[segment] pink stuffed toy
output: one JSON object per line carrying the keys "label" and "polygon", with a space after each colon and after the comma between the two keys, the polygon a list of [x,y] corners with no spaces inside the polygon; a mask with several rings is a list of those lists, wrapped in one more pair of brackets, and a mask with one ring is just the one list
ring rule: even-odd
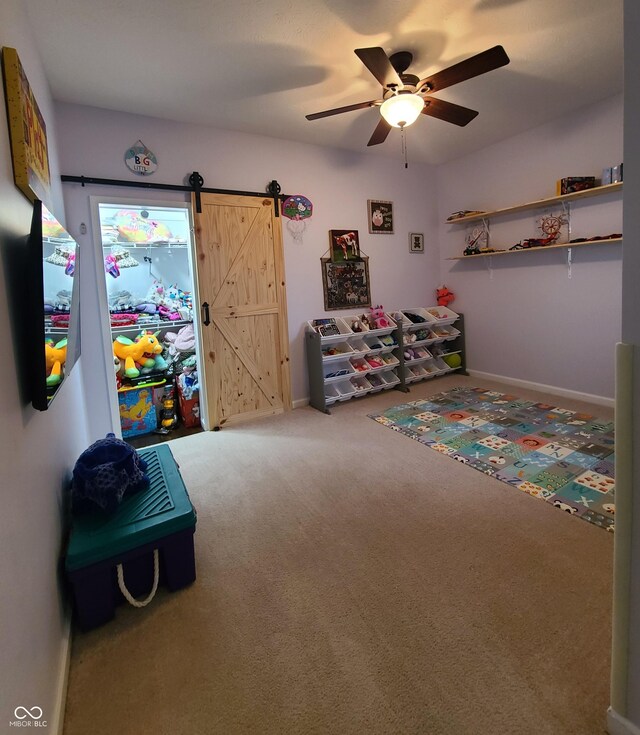
{"label": "pink stuffed toy", "polygon": [[377,329],[385,328],[391,326],[389,322],[384,313],[382,305],[377,305],[371,309],[371,316]]}

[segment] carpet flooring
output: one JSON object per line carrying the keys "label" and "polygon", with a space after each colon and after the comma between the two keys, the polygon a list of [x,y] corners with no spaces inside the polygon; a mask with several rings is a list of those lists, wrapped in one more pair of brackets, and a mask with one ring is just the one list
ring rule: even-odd
{"label": "carpet flooring", "polygon": [[615,529],[614,430],[613,422],[595,417],[591,414],[558,407],[549,403],[524,400],[517,396],[481,388],[465,387],[450,390],[425,399],[401,404],[378,414],[369,415],[376,421],[460,462],[506,483],[561,510],[610,531]]}
{"label": "carpet flooring", "polygon": [[[377,425],[366,416],[396,406],[401,393],[390,391],[335,406],[330,417],[308,407],[248,424],[179,439],[170,444],[199,515],[195,539],[198,580],[190,587],[172,594],[161,589],[152,604],[141,611],[121,605],[113,622],[91,633],[74,633],[64,735],[233,735],[247,733],[265,735],[593,735],[603,733],[608,699],[613,535],[572,519],[492,478]],[[475,385],[504,391],[504,386],[453,375],[411,387],[413,401],[455,387]],[[594,412],[589,405],[562,401],[570,408]],[[518,390],[524,398],[541,401],[549,397]]]}

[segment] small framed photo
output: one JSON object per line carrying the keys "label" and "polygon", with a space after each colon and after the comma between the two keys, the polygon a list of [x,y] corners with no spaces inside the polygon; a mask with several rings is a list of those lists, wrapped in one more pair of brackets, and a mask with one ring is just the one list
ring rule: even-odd
{"label": "small framed photo", "polygon": [[389,201],[373,200],[368,200],[367,204],[368,210],[368,228],[370,234],[394,234],[393,213],[393,203]]}
{"label": "small framed photo", "polygon": [[409,233],[409,248],[410,252],[417,253],[424,253],[424,233]]}
{"label": "small framed photo", "polygon": [[333,263],[340,263],[350,261],[361,260],[360,252],[358,230],[329,230],[330,246],[330,258]]}
{"label": "small framed photo", "polygon": [[328,258],[321,258],[325,309],[329,311],[371,306],[370,284],[369,280],[368,259],[338,263],[334,263]]}

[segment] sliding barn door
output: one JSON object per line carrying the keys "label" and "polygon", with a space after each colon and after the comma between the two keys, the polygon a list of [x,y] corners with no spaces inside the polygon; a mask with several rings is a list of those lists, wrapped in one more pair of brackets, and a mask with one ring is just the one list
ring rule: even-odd
{"label": "sliding barn door", "polygon": [[280,218],[275,218],[273,199],[210,194],[201,194],[202,214],[195,214],[198,285],[201,308],[202,359],[209,426],[215,428],[234,422],[282,412],[291,408],[289,365],[289,350],[282,238]]}

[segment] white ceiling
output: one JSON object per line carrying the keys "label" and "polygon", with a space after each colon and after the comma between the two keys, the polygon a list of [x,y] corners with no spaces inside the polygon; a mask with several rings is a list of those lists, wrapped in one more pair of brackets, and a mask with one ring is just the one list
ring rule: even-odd
{"label": "white ceiling", "polygon": [[381,88],[352,51],[358,47],[381,46],[388,53],[409,49],[415,56],[409,71],[423,77],[500,43],[512,60],[507,66],[439,92],[437,97],[478,110],[480,115],[464,129],[423,115],[407,132],[410,159],[434,163],[445,162],[619,92],[623,84],[623,0],[225,0],[25,0],[54,97],[59,100],[360,151],[373,155],[400,155],[400,132],[393,130],[384,144],[367,149],[366,144],[379,118],[375,108],[309,122],[303,115],[379,97]]}

